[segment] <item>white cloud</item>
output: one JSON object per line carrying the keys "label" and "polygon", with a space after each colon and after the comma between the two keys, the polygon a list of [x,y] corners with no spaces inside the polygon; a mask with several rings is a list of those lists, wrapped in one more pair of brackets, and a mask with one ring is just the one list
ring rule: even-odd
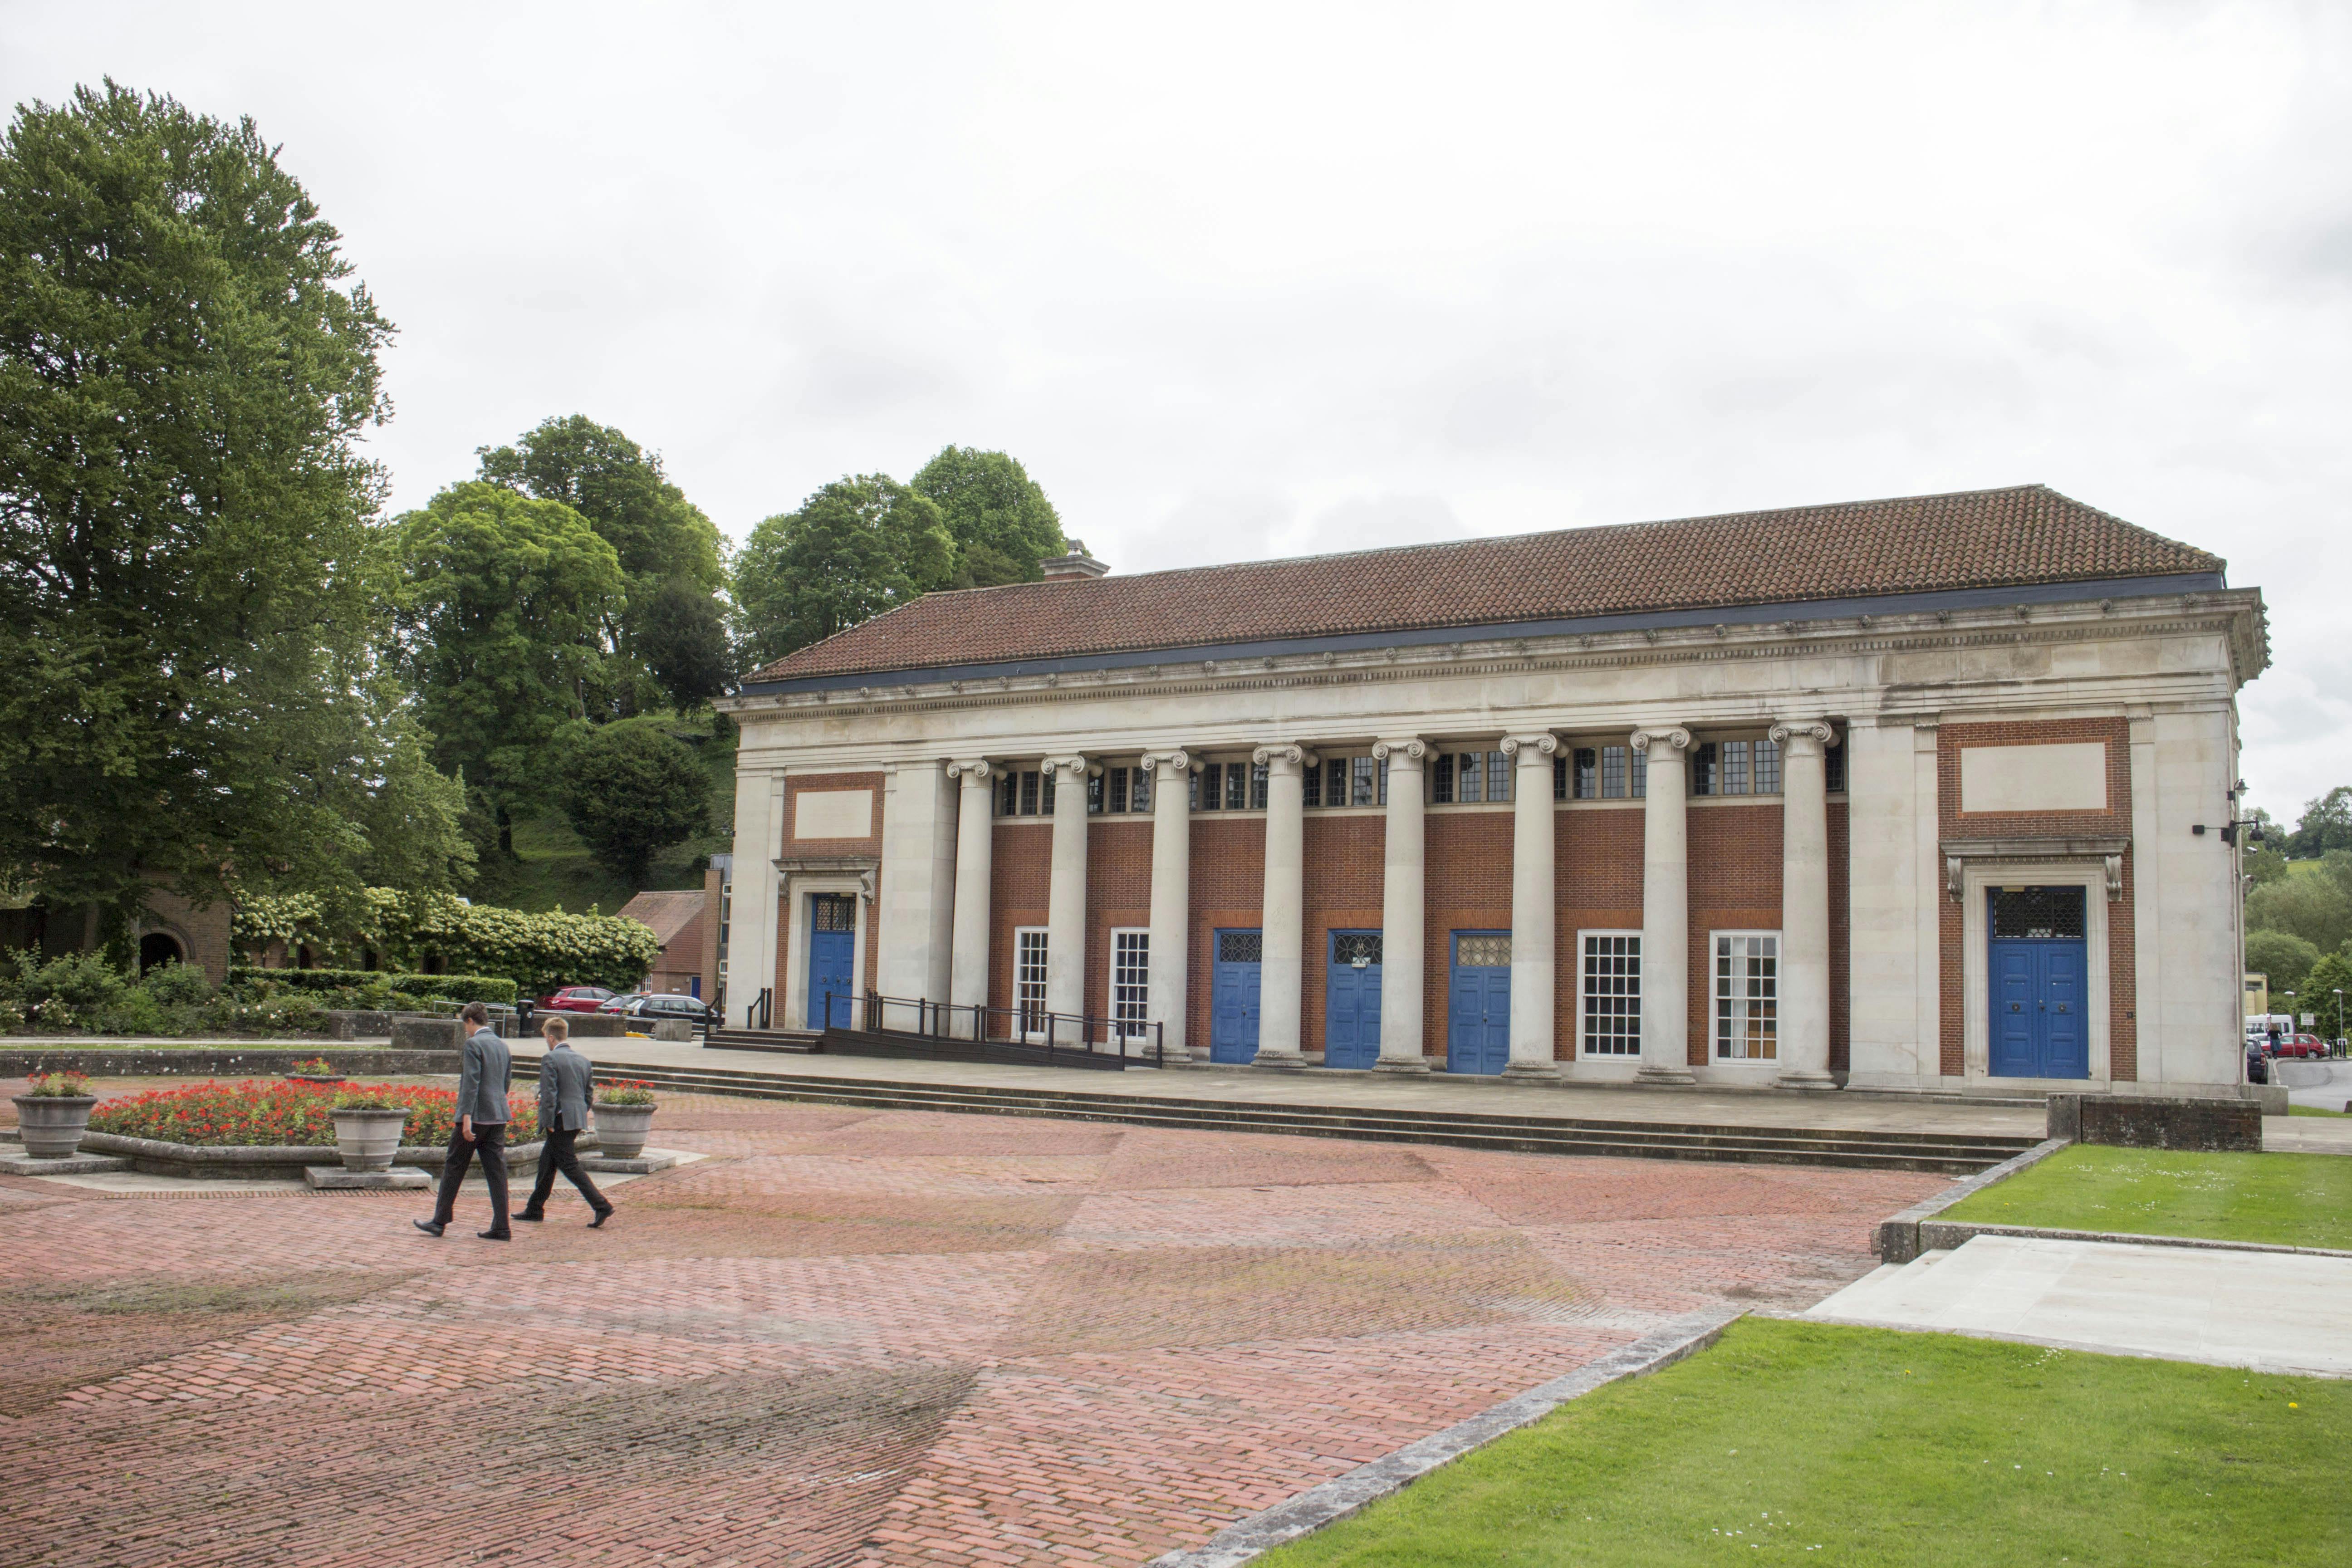
{"label": "white cloud", "polygon": [[2232,581],[2265,588],[2280,667],[2245,692],[2246,775],[2275,813],[2352,777],[2337,604],[2347,568],[2352,320],[2352,22],[2339,7],[2003,4],[1429,6],[752,6],[145,5],[8,4],[0,89],[53,100],[103,74],[259,122],[316,195],[403,335],[389,363],[400,418],[378,441],[405,506],[471,470],[473,451],[555,413],[587,411],[663,451],[681,483],[734,534],[845,471],[908,472],[950,440],[1014,451],[1114,569],[2036,480],[2231,558]]}

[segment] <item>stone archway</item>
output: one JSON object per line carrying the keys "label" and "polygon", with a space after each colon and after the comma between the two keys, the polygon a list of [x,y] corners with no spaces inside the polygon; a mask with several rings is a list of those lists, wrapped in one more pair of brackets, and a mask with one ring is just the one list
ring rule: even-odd
{"label": "stone archway", "polygon": [[167,931],[152,931],[142,935],[140,940],[139,953],[139,972],[143,975],[152,970],[172,963],[187,962],[186,947],[178,937]]}

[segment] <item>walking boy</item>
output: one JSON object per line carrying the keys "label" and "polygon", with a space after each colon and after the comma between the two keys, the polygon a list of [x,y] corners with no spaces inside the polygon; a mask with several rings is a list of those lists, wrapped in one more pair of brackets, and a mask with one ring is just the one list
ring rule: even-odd
{"label": "walking boy", "polygon": [[589,1228],[600,1228],[615,1210],[601,1194],[579,1161],[575,1150],[576,1138],[587,1123],[592,1083],[592,1065],[586,1058],[568,1046],[569,1021],[553,1014],[541,1026],[548,1047],[541,1059],[538,1107],[542,1141],[535,1184],[526,1206],[513,1217],[525,1222],[541,1222],[558,1171],[579,1191],[595,1213]]}
{"label": "walking boy", "polygon": [[457,1120],[446,1156],[433,1218],[411,1222],[419,1229],[439,1237],[453,1218],[455,1200],[465,1174],[478,1149],[493,1209],[492,1228],[477,1234],[484,1239],[510,1240],[506,1142],[511,1068],[510,1053],[488,1024],[488,1006],[476,1001],[466,1005],[460,1017],[476,1030],[464,1043],[457,1101]]}

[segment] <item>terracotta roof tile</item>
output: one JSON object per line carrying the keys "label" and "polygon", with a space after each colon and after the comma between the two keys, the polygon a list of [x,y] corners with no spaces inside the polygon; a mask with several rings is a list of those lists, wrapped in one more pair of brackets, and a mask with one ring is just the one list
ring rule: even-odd
{"label": "terracotta roof tile", "polygon": [[2120,578],[2218,573],[2223,561],[2038,486],[1599,527],[1329,555],[934,594],[796,652],[745,678],[751,682],[1171,647]]}
{"label": "terracotta roof tile", "polygon": [[620,917],[635,920],[651,928],[665,947],[706,910],[706,894],[701,890],[639,891],[618,912]]}

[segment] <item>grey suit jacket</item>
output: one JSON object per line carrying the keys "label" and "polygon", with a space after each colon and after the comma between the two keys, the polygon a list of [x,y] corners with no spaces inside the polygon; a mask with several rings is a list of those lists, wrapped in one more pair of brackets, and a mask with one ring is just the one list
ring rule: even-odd
{"label": "grey suit jacket", "polygon": [[512,1073],[510,1055],[504,1042],[487,1026],[464,1041],[456,1109],[458,1117],[471,1116],[478,1125],[503,1125],[509,1120],[509,1094]]}
{"label": "grey suit jacket", "polygon": [[592,1062],[566,1043],[551,1047],[542,1055],[538,1083],[538,1107],[541,1131],[581,1131],[587,1125],[592,1088]]}

